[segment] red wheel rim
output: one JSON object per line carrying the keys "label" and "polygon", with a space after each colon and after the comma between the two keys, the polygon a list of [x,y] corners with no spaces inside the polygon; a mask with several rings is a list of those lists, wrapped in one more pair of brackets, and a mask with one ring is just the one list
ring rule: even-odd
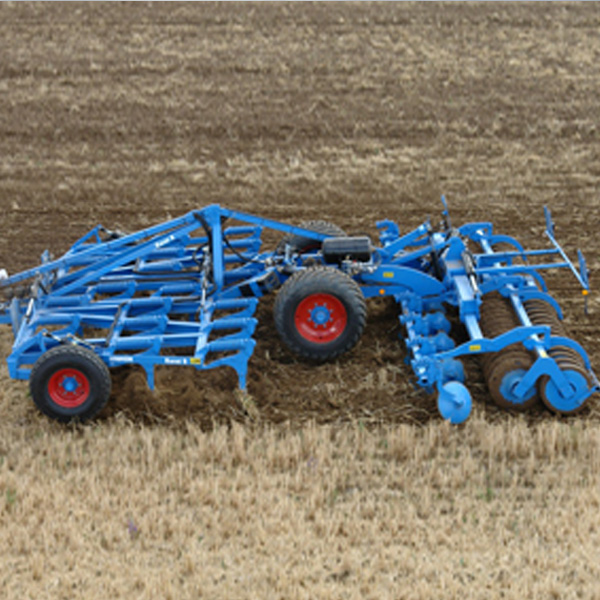
{"label": "red wheel rim", "polygon": [[304,339],[313,343],[325,344],[333,341],[340,337],[346,328],[347,322],[347,312],[343,303],[335,296],[323,293],[316,293],[306,297],[297,306],[295,314],[295,325],[298,332]]}
{"label": "red wheel rim", "polygon": [[86,401],[89,396],[90,390],[90,384],[86,375],[77,369],[69,368],[65,368],[57,371],[51,376],[48,382],[48,392],[53,402],[64,408],[75,408],[80,406]]}

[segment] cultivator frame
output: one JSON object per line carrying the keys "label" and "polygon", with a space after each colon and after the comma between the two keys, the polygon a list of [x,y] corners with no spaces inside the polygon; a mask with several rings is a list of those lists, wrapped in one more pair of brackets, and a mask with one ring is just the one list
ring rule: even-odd
{"label": "cultivator frame", "polygon": [[[361,335],[365,320],[365,298],[391,295],[399,306],[411,365],[419,385],[438,394],[438,407],[443,417],[456,424],[465,420],[471,411],[471,396],[465,384],[461,356],[480,355],[493,398],[500,404],[517,409],[526,407],[539,398],[557,413],[577,412],[600,386],[584,349],[565,335],[560,307],[549,294],[540,272],[550,268],[570,268],[586,293],[590,290],[587,269],[581,251],[577,269],[555,239],[550,212],[544,209],[550,249],[527,251],[512,237],[494,234],[492,223],[470,223],[454,229],[451,224],[445,198],[442,225],[436,232],[428,221],[402,236],[395,221],[378,221],[380,243],[376,247],[367,236],[350,237],[323,221],[298,227],[213,205],[129,235],[96,226],[57,260],[45,252],[39,266],[0,280],[6,300],[0,306],[0,322],[12,324],[15,341],[7,362],[11,378],[29,379],[33,398],[41,411],[61,421],[92,418],[105,403],[110,392],[109,368],[135,364],[144,368],[150,388],[154,387],[155,366],[190,366],[200,370],[228,366],[236,371],[240,389],[246,390],[248,362],[254,350],[255,312],[260,296],[278,290],[274,321],[285,344],[303,357],[319,360],[332,359],[353,347]],[[446,306],[455,306],[469,339],[458,346],[448,335],[452,326],[444,311]],[[263,229],[279,231],[283,238],[274,251],[262,251]]]}

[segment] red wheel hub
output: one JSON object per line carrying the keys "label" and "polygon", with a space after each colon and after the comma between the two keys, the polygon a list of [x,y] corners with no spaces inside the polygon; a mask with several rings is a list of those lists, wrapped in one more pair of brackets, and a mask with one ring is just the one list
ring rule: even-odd
{"label": "red wheel hub", "polygon": [[297,306],[295,314],[295,325],[298,332],[303,338],[313,343],[325,344],[333,341],[340,337],[346,328],[348,318],[345,306],[337,297],[324,293],[315,293],[304,298]]}
{"label": "red wheel hub", "polygon": [[75,408],[80,406],[88,399],[90,392],[90,384],[86,375],[82,372],[76,369],[70,368],[65,368],[57,371],[51,376],[48,382],[48,392],[53,402],[62,407],[67,408]]}

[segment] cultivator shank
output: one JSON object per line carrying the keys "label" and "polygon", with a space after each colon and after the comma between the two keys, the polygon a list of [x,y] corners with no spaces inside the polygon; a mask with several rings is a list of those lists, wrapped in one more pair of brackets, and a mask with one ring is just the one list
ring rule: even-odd
{"label": "cultivator shank", "polygon": [[[260,296],[278,290],[274,321],[284,343],[295,353],[312,360],[329,360],[353,348],[365,327],[366,297],[393,296],[398,306],[410,363],[420,386],[437,393],[440,413],[455,424],[463,421],[471,411],[471,397],[466,385],[462,356],[479,355],[491,398],[502,407],[523,410],[541,401],[558,414],[579,411],[599,386],[585,351],[567,335],[557,303],[549,295],[540,272],[546,268],[570,268],[586,292],[590,286],[582,254],[576,269],[556,241],[550,214],[546,212],[547,233],[553,248],[526,252],[514,238],[494,234],[491,223],[472,223],[453,229],[445,206],[443,228],[434,232],[428,221],[402,236],[394,221],[378,222],[380,246],[364,236],[350,237],[333,225],[318,220],[296,227],[213,205],[130,235],[97,226],[56,260],[44,253],[40,266],[9,277],[3,272],[0,284],[5,300],[0,306],[0,321],[12,324],[16,342],[7,360],[11,377],[29,380],[34,400],[43,412],[62,421],[91,418],[102,408],[110,392],[110,367],[140,365],[153,388],[155,366],[189,366],[200,370],[228,366],[236,372],[240,389],[246,389],[248,362],[254,350],[255,312]],[[454,307],[469,340],[458,345],[452,338],[448,307]],[[281,241],[273,251],[262,250],[262,231],[267,228],[281,232]]]}

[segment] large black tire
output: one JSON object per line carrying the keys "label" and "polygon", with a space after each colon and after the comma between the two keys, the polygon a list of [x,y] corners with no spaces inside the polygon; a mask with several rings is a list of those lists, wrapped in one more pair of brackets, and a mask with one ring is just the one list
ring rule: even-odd
{"label": "large black tire", "polygon": [[93,418],[105,405],[110,395],[111,387],[110,373],[106,365],[92,350],[76,345],[60,345],[46,352],[36,361],[30,376],[30,391],[35,404],[42,413],[60,422],[83,421]]}
{"label": "large black tire", "polygon": [[361,337],[366,321],[366,302],[359,285],[345,273],[330,267],[313,267],[296,273],[286,281],[278,293],[274,309],[275,325],[284,344],[293,352],[299,356],[313,360],[322,361],[332,359],[352,349]]}
{"label": "large black tire", "polygon": [[[293,251],[301,254],[319,250],[322,244],[317,240],[301,235],[287,234],[282,241],[282,245],[287,243]],[[315,231],[319,233],[335,237],[346,237],[347,235],[345,231],[336,225],[327,221],[321,220],[311,220],[300,223],[299,227]]]}

